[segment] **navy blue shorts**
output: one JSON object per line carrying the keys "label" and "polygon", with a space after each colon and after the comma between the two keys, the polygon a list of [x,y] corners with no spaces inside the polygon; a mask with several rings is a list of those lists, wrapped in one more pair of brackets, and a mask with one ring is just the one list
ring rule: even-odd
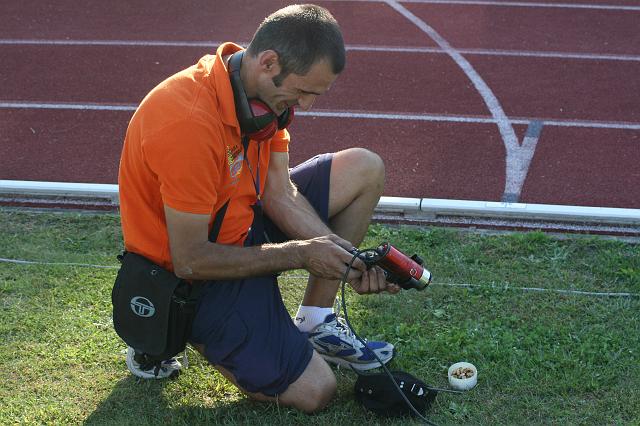
{"label": "navy blue shorts", "polygon": [[[233,374],[239,386],[252,393],[258,392],[270,396],[281,394],[303,373],[311,359],[313,350],[305,335],[297,329],[282,300],[276,276],[267,276],[236,280],[212,281],[206,283],[194,322],[190,342],[205,345],[205,356],[211,364],[223,367]],[[321,154],[291,169],[291,178],[325,222],[328,221],[329,187],[332,154]],[[288,238],[265,217],[264,228],[270,242],[282,242]],[[249,233],[247,245],[264,240]]]}

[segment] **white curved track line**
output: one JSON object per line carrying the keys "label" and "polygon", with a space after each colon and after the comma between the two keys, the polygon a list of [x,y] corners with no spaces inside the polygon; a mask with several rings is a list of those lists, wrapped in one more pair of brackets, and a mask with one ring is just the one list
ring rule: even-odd
{"label": "white curved track line", "polygon": [[[554,8],[579,9],[608,10],[619,11],[640,11],[640,6],[630,6],[610,4],[589,4],[541,2],[537,2],[525,1],[527,2],[484,0],[401,0],[402,3],[434,4],[457,5],[482,5],[508,7]],[[386,2],[386,0],[323,0],[330,2],[354,2],[367,3],[365,2],[379,3]]]}
{"label": "white curved track line", "polygon": [[535,145],[526,144],[521,147],[518,142],[514,129],[496,97],[488,86],[467,60],[431,27],[395,0],[386,0],[384,2],[414,24],[431,38],[446,54],[450,56],[463,71],[475,87],[487,106],[499,129],[506,151],[506,174],[504,194],[513,193],[515,188],[522,188],[527,172],[521,170],[522,161],[517,160],[533,156],[532,145],[535,150]]}

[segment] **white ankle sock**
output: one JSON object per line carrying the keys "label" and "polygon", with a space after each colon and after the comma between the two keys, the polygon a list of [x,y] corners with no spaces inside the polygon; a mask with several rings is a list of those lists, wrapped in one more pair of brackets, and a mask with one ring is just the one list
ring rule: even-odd
{"label": "white ankle sock", "polygon": [[294,321],[299,330],[303,332],[309,332],[319,324],[323,322],[327,315],[333,314],[333,307],[326,307],[306,306],[300,305]]}

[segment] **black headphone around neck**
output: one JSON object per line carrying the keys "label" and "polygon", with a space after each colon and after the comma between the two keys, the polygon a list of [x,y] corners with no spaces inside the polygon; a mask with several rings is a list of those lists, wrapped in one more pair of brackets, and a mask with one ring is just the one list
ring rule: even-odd
{"label": "black headphone around neck", "polygon": [[240,69],[244,51],[238,51],[231,56],[228,67],[234,98],[236,113],[241,129],[242,135],[254,140],[259,141],[267,140],[273,137],[278,130],[285,129],[293,119],[294,113],[293,107],[289,107],[279,116],[265,103],[258,98],[248,99],[241,80],[240,73]]}

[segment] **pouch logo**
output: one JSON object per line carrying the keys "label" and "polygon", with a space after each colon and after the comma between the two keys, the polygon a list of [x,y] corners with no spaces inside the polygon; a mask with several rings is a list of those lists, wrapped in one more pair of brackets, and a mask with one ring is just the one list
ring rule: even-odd
{"label": "pouch logo", "polygon": [[141,317],[152,317],[155,313],[155,308],[152,302],[148,299],[141,296],[137,296],[132,298],[130,302],[130,306],[133,312],[137,315]]}

